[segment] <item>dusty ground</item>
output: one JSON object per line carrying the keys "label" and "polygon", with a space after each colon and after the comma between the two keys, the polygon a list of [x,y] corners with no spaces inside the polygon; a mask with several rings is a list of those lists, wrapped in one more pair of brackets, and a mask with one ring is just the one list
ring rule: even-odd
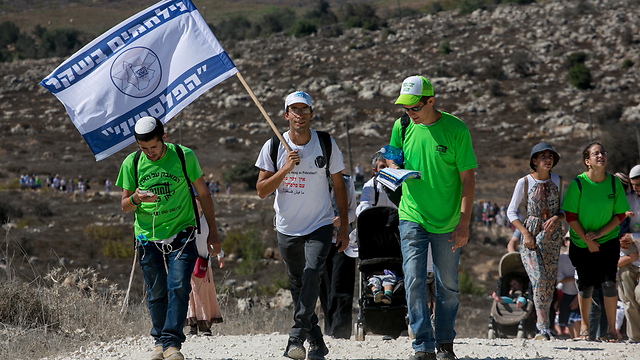
{"label": "dusty ground", "polygon": [[[552,341],[516,340],[499,339],[495,340],[468,338],[454,341],[454,350],[460,359],[564,359],[599,360],[640,359],[639,345],[635,344],[553,340]],[[250,359],[284,358],[282,354],[288,337],[277,333],[251,336],[231,336],[219,335],[211,337],[191,337],[184,343],[183,352],[187,360],[231,359],[235,360]],[[356,342],[352,340],[341,340],[327,339],[326,343],[330,351],[326,359],[405,359],[413,354],[410,339],[406,337],[385,341],[379,336],[366,337],[365,342]],[[107,344],[93,344],[73,353],[56,359],[61,360],[116,359],[121,360],[146,359],[151,355],[151,338],[141,338],[129,339]]]}

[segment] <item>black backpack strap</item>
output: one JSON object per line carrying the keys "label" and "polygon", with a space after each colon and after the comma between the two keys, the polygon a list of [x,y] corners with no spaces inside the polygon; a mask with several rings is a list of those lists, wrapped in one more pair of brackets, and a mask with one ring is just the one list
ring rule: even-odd
{"label": "black backpack strap", "polygon": [[375,199],[374,202],[373,206],[376,207],[379,200],[379,191],[377,187],[378,182],[377,181],[377,173],[374,177],[373,182],[375,195],[374,198]]}
{"label": "black backpack strap", "polygon": [[582,189],[582,185],[581,182],[577,176],[575,179],[575,180],[577,184],[578,188],[581,194]]}
{"label": "black backpack strap", "polygon": [[323,155],[325,159],[326,163],[325,168],[326,174],[329,184],[329,191],[331,191],[333,185],[331,176],[329,168],[330,167],[330,163],[332,148],[331,138],[329,133],[321,131],[316,131],[318,136]]}
{"label": "black backpack strap", "polygon": [[405,112],[406,113],[402,115],[401,119],[402,133],[401,131],[402,139],[402,143],[404,143],[405,138],[406,134],[406,130],[409,125],[411,121],[411,120],[408,114]]}
{"label": "black backpack strap", "polygon": [[133,166],[134,172],[134,178],[136,190],[138,187],[138,166],[139,160],[142,152],[143,151],[139,150],[135,153]]}
{"label": "black backpack strap", "polygon": [[194,211],[194,216],[196,220],[196,225],[197,233],[200,234],[200,219],[198,215],[197,204],[195,198],[195,191],[191,182],[188,176],[186,168],[186,163],[184,154],[179,144],[175,144],[174,146],[177,154],[181,162],[183,173],[188,184]]}
{"label": "black backpack strap", "polygon": [[277,172],[278,168],[277,160],[280,141],[279,137],[277,135],[273,135],[271,139],[270,150],[270,157],[274,165],[275,172]]}
{"label": "black backpack strap", "polygon": [[615,180],[615,176],[614,176],[610,174],[608,175],[611,177],[612,189],[612,193],[614,196],[614,201],[615,203],[616,186]]}

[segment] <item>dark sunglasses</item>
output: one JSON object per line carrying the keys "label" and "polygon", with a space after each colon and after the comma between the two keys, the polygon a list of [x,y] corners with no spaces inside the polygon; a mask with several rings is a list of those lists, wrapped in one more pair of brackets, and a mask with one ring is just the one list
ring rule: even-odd
{"label": "dark sunglasses", "polygon": [[421,111],[424,106],[424,104],[422,107],[418,107],[406,108],[403,107],[404,111],[406,112],[410,111],[417,112]]}

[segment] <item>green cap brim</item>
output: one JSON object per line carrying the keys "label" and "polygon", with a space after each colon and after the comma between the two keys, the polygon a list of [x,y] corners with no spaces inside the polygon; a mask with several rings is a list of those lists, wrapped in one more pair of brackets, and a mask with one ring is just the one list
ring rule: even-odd
{"label": "green cap brim", "polygon": [[420,95],[401,94],[396,101],[395,104],[406,105],[411,105],[415,104],[421,100],[422,96]]}

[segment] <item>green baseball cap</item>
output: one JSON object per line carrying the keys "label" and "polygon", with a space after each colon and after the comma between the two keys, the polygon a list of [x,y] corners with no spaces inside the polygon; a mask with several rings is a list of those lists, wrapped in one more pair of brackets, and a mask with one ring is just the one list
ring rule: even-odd
{"label": "green baseball cap", "polygon": [[404,80],[401,88],[400,95],[394,104],[411,105],[415,104],[424,96],[433,96],[434,94],[433,87],[429,80],[421,76],[411,76]]}

